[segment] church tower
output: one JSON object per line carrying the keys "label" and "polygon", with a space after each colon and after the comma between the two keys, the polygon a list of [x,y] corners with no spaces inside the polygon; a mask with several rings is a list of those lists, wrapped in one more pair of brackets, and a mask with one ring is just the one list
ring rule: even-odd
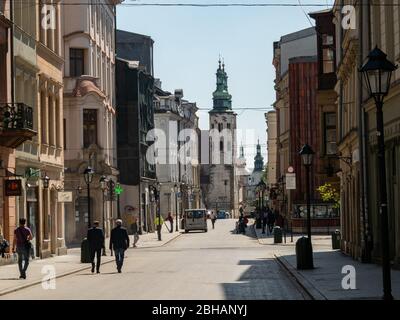
{"label": "church tower", "polygon": [[264,159],[261,154],[261,147],[258,139],[257,150],[257,152],[255,157],[254,160],[254,172],[259,172],[263,171],[264,167]]}
{"label": "church tower", "polygon": [[209,154],[210,162],[207,172],[209,176],[208,183],[205,194],[205,202],[208,209],[216,211],[220,210],[229,211],[235,218],[238,214],[238,176],[236,171],[237,159],[237,145],[236,141],[237,115],[232,109],[232,97],[228,90],[228,76],[225,70],[225,64],[219,60],[216,75],[216,89],[213,94],[213,108],[209,113],[210,135]]}

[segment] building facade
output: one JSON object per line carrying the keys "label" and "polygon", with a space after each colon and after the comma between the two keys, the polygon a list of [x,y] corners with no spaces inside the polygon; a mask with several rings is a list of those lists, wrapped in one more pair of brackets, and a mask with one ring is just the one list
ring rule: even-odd
{"label": "building facade", "polygon": [[[15,148],[19,147],[24,141],[29,140],[36,135],[33,125],[33,107],[21,103],[17,103],[14,99],[14,89],[13,70],[14,62],[13,55],[12,18],[12,11],[13,5],[11,1],[2,1],[0,4],[0,235],[11,243],[14,235],[13,232],[18,222],[18,216],[16,210],[16,202],[18,196],[9,194],[7,188],[6,183],[18,183],[22,182],[20,178],[16,176],[16,169]],[[18,114],[22,114],[25,121],[15,121]]]}
{"label": "building facade", "polygon": [[[28,140],[18,146],[15,152],[15,170],[11,170],[20,181],[22,190],[15,203],[15,214],[12,218],[14,227],[18,218],[25,217],[34,237],[32,241],[35,255],[42,258],[55,254],[66,254],[64,227],[64,210],[63,203],[58,200],[58,191],[63,187],[64,173],[64,165],[62,119],[62,97],[63,91],[62,76],[63,60],[61,56],[61,23],[60,16],[62,9],[59,1],[50,1],[46,5],[37,3],[32,6],[26,6],[19,2],[11,2],[10,10],[13,19],[12,34],[12,45],[9,49],[12,59],[10,64],[12,72],[10,101],[14,103],[15,107],[29,113],[25,121],[33,132],[38,134],[32,134]],[[49,13],[51,17],[47,23],[42,22]],[[8,209],[14,210],[12,203]],[[26,121],[29,117],[29,125]]]}
{"label": "building facade", "polygon": [[[66,204],[66,237],[69,244],[80,243],[86,234],[88,224],[97,219],[104,228],[107,236],[109,231],[118,215],[116,202],[104,196],[104,192],[101,188],[100,180],[102,176],[115,182],[118,178],[116,140],[116,105],[115,82],[115,23],[116,5],[122,1],[102,0],[80,5],[63,5],[63,55],[65,60],[64,79],[64,113],[65,139],[64,143],[65,151],[65,183],[64,190],[73,192],[73,202]],[[83,173],[88,166],[94,170],[93,180],[90,184],[91,194],[90,201],[87,196],[87,186]],[[88,201],[92,202],[89,222]]]}
{"label": "building facade", "polygon": [[[341,195],[342,252],[365,262],[374,261],[379,262],[381,255],[381,235],[378,196],[379,180],[377,166],[376,110],[374,102],[369,98],[366,88],[358,71],[363,64],[369,52],[377,46],[388,55],[388,59],[397,64],[400,51],[400,43],[399,32],[400,28],[399,9],[397,5],[389,5],[389,0],[373,4],[367,0],[360,3],[349,1],[355,8],[355,28],[342,28],[342,23],[345,18],[340,9],[343,1],[335,1],[333,12],[335,17],[336,38],[337,74],[338,80],[335,89],[337,93],[338,135],[338,153],[344,161],[340,161]],[[399,144],[400,131],[399,90],[400,70],[393,72],[391,88],[383,109],[384,117],[389,219],[390,254],[393,263],[399,265],[400,249],[399,180],[400,149]]]}
{"label": "building facade", "polygon": [[152,189],[156,187],[156,167],[147,156],[154,141],[150,132],[154,129],[154,106],[153,45],[154,41],[148,36],[125,31],[117,30],[116,44],[117,48],[117,100],[118,108],[117,115],[118,161],[122,186],[126,190],[121,198],[121,206],[127,225],[135,215],[138,219],[140,232],[151,232],[155,231],[154,222],[157,208],[157,204]]}
{"label": "building facade", "polygon": [[120,171],[120,180],[125,191],[121,198],[121,206],[124,211],[130,208],[131,212],[130,216],[125,218],[132,218],[135,214],[138,219],[139,227],[141,231],[154,232],[154,221],[157,206],[152,188],[156,187],[156,167],[152,160],[153,155],[149,158],[148,151],[154,141],[151,137],[151,132],[154,128],[154,108],[153,104],[154,88],[154,78],[141,67],[138,61],[129,61],[117,58],[117,103],[118,107],[117,114],[118,167]]}
{"label": "building facade", "polygon": [[278,164],[277,141],[277,118],[276,111],[270,111],[265,114],[266,123],[267,129],[267,150],[268,154],[267,167],[267,186],[271,189],[276,185],[278,181],[277,176]]}
{"label": "building facade", "polygon": [[[332,87],[334,80],[327,83],[326,77],[334,77],[333,60],[329,60],[332,50],[332,32],[333,28],[327,29],[325,23],[332,19],[323,12],[312,15],[317,21],[317,28],[309,28],[282,37],[280,41],[274,44],[274,59],[273,63],[276,69],[276,81],[277,100],[274,105],[277,117],[277,148],[278,158],[277,183],[269,189],[272,206],[281,212],[286,218],[291,220],[294,232],[305,232],[307,212],[305,208],[306,182],[305,176],[306,172],[299,153],[303,145],[308,143],[315,152],[311,169],[311,208],[312,228],[314,232],[325,231],[338,226],[339,222],[338,213],[335,209],[333,203],[324,203],[317,189],[328,181],[337,181],[335,174],[337,169],[336,144],[335,110],[334,105],[335,97]],[[296,188],[288,190],[286,177],[290,168],[296,174]],[[325,70],[327,64],[331,69]],[[325,46],[331,51],[325,51]]]}

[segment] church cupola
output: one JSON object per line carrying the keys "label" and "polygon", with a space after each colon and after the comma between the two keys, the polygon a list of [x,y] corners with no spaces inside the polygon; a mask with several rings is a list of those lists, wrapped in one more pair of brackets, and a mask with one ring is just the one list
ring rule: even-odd
{"label": "church cupola", "polygon": [[217,83],[216,84],[216,90],[213,94],[213,110],[210,112],[221,112],[232,111],[232,97],[228,91],[228,78],[227,74],[225,70],[225,65],[223,62],[221,65],[221,60],[220,58],[218,68],[216,74]]}

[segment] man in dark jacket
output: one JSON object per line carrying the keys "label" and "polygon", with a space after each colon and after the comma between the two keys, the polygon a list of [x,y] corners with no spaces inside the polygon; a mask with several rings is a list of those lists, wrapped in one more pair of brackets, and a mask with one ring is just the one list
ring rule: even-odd
{"label": "man in dark jacket", "polygon": [[89,245],[90,253],[90,257],[92,265],[92,269],[91,272],[94,273],[95,263],[94,264],[95,255],[97,256],[96,267],[97,274],[98,273],[100,273],[101,255],[102,250],[104,247],[104,242],[105,240],[103,230],[99,228],[99,222],[94,220],[93,227],[87,231],[87,238]]}
{"label": "man in dark jacket", "polygon": [[118,273],[121,273],[122,265],[123,265],[124,255],[125,250],[129,247],[130,240],[126,229],[122,227],[122,220],[118,219],[117,221],[116,219],[116,227],[111,231],[110,246],[110,250],[114,250],[116,262]]}

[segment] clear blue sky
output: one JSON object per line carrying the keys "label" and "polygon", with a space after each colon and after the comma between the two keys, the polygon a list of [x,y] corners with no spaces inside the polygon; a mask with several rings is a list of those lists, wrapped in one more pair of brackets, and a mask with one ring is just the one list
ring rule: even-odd
{"label": "clear blue sky", "polygon": [[[155,77],[160,78],[164,89],[172,91],[177,88],[182,88],[186,99],[196,103],[201,108],[212,108],[212,93],[215,89],[215,75],[219,53],[224,57],[229,80],[229,90],[233,97],[233,108],[254,107],[271,108],[271,104],[275,101],[274,80],[274,69],[272,65],[273,42],[279,40],[281,36],[311,26],[301,7],[210,7],[206,8],[186,7],[139,7],[119,6],[117,10],[117,28],[124,30],[151,36],[154,41],[154,55]],[[243,129],[255,129],[262,145],[264,158],[266,158],[266,127],[264,111],[252,111],[238,112],[238,128]],[[235,0],[188,0],[147,0],[137,1],[125,0],[125,3],[232,3],[236,2],[247,3],[299,3],[295,0]],[[308,4],[324,4],[324,7],[303,7],[306,12],[323,10],[334,1],[320,0],[303,0]],[[245,145],[248,167],[253,167],[256,140]],[[208,112],[200,111],[200,128],[208,129]]]}

